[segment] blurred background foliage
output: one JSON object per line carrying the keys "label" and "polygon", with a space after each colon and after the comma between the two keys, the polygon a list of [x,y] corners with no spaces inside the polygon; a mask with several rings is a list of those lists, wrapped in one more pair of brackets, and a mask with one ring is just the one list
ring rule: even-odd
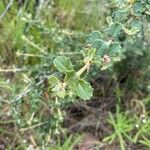
{"label": "blurred background foliage", "polygon": [[[0,22],[0,149],[15,149],[30,149],[33,147],[47,148],[51,145],[57,145],[57,141],[51,135],[55,123],[52,118],[58,119],[55,115],[55,110],[54,99],[48,91],[48,84],[45,78],[55,71],[52,64],[53,59],[58,55],[65,55],[71,57],[73,62],[80,62],[81,56],[79,52],[82,48],[86,46],[86,36],[93,30],[98,30],[103,31],[103,29],[106,24],[106,18],[111,12],[110,1],[100,0],[14,0],[12,5],[5,16]],[[89,78],[94,87],[95,90],[93,99],[103,99],[110,96],[115,95],[116,99],[114,101],[119,103],[123,111],[129,110],[132,98],[141,100],[146,110],[147,117],[150,113],[150,100],[149,95],[150,89],[150,85],[149,81],[150,77],[150,25],[144,17],[143,36],[138,38],[134,44],[131,43],[126,45],[126,50],[122,55],[121,61],[117,62],[106,71],[97,70],[97,68],[93,68],[93,72],[91,73]],[[144,129],[140,130],[135,141],[139,138],[140,143],[144,143],[148,147],[150,147],[149,141],[150,135],[143,134],[143,130],[150,131],[150,124],[148,122]],[[0,0],[0,14],[2,14],[10,1],[8,0]],[[19,100],[18,96],[30,88],[30,92],[24,95]],[[105,85],[111,85],[109,92],[113,94],[108,94]],[[65,114],[67,105],[64,104],[64,107],[61,113]],[[36,85],[44,78],[44,84]],[[137,107],[138,110],[135,119],[136,121],[138,114],[141,110]],[[64,136],[66,130],[62,129],[62,135]],[[34,128],[32,130],[28,129],[29,125]],[[111,110],[114,114],[116,106]],[[101,74],[104,78],[97,79]],[[136,124],[134,120],[132,125]],[[103,119],[108,120],[105,116]],[[115,84],[107,84],[112,82]],[[13,130],[15,134],[11,134]],[[67,141],[72,140],[72,137]],[[67,103],[69,100],[65,99]],[[134,129],[132,132],[135,133]],[[109,109],[105,111],[110,111]]]}

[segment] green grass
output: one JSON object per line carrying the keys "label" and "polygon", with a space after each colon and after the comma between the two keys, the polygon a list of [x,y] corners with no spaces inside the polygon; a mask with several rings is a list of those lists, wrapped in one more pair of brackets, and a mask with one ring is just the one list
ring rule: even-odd
{"label": "green grass", "polygon": [[103,141],[108,141],[110,144],[115,141],[118,141],[120,145],[120,149],[123,150],[127,149],[125,147],[126,143],[125,142],[125,138],[130,141],[132,140],[132,138],[130,134],[130,133],[133,129],[133,121],[131,117],[131,119],[127,116],[124,114],[120,112],[119,107],[118,105],[117,108],[115,116],[112,115],[112,113],[109,113],[109,117],[108,121],[113,127],[114,131],[111,135],[104,138]]}

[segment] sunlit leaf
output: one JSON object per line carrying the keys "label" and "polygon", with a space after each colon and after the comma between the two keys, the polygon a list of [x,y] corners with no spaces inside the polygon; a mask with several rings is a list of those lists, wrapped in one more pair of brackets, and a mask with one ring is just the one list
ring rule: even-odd
{"label": "sunlit leaf", "polygon": [[55,67],[57,68],[57,70],[61,72],[66,74],[68,71],[73,70],[73,66],[69,58],[68,58],[64,56],[59,56],[55,58],[53,62]]}
{"label": "sunlit leaf", "polygon": [[80,79],[76,85],[75,85],[74,89],[77,95],[81,98],[85,100],[87,100],[91,98],[93,94],[93,90],[90,84],[84,80]]}

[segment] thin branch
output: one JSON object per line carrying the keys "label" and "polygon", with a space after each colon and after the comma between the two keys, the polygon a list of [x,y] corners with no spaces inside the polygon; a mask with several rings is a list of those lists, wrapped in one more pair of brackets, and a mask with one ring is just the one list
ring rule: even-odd
{"label": "thin branch", "polygon": [[32,46],[33,47],[39,50],[41,50],[39,51],[45,54],[47,53],[44,51],[45,50],[41,48],[34,43],[30,40],[24,36],[20,37],[26,42]]}
{"label": "thin branch", "polygon": [[6,7],[6,9],[4,11],[0,16],[0,23],[1,21],[4,17],[10,8],[13,4],[13,0],[10,0],[10,1]]}
{"label": "thin branch", "polygon": [[25,96],[34,89],[36,89],[34,88],[42,84],[45,80],[45,78],[43,79],[36,84],[34,86],[25,88],[22,92],[15,97],[12,101],[9,102],[12,103],[13,103],[19,100]]}
{"label": "thin branch", "polygon": [[86,62],[85,64],[76,74],[78,77],[84,72],[87,70],[88,72],[90,65],[90,61]]}
{"label": "thin branch", "polygon": [[47,122],[43,122],[32,126],[30,126],[26,128],[22,128],[21,127],[20,132],[22,132],[33,129],[34,128],[41,126],[44,124],[49,123]]}
{"label": "thin branch", "polygon": [[45,58],[46,56],[34,54],[27,53],[23,53],[17,52],[16,55],[19,56],[34,57],[36,57]]}
{"label": "thin branch", "polygon": [[0,73],[3,72],[3,73],[12,72],[20,72],[28,70],[26,69],[17,68],[11,69],[1,69],[0,67]]}

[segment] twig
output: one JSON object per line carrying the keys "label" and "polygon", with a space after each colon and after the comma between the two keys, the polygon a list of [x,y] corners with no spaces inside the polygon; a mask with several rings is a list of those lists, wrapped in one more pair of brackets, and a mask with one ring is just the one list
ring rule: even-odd
{"label": "twig", "polygon": [[37,147],[36,141],[35,140],[32,134],[30,137],[30,139],[34,147]]}
{"label": "twig", "polygon": [[28,126],[30,127],[20,129],[20,132],[22,132],[35,128],[44,124],[49,123],[47,122],[43,122],[32,126]]}
{"label": "twig", "polygon": [[25,69],[16,68],[12,69],[1,69],[0,67],[0,73],[3,72],[5,73],[10,72],[19,72],[27,70]]}
{"label": "twig", "polygon": [[75,74],[78,76],[80,76],[83,72],[87,70],[88,72],[90,65],[90,61],[87,61],[83,67]]}
{"label": "twig", "polygon": [[24,92],[21,92],[18,96],[17,94],[16,98],[9,102],[11,103],[15,102],[19,100],[25,96],[31,91],[34,89],[36,89],[34,88],[42,84],[45,80],[45,78],[40,81],[34,86],[30,88],[24,88],[26,89],[22,91]]}
{"label": "twig", "polygon": [[16,55],[19,56],[34,57],[38,57],[45,58],[46,56],[34,54],[27,53],[23,53],[17,52]]}
{"label": "twig", "polygon": [[8,11],[9,9],[13,4],[13,0],[10,0],[10,1],[6,7],[6,8],[2,14],[1,13],[0,19],[0,23],[1,21],[4,17]]}
{"label": "twig", "polygon": [[24,36],[20,37],[26,42],[32,46],[33,47],[41,51],[42,53],[46,54],[46,51],[45,53],[44,49],[41,48],[34,43],[30,40]]}

